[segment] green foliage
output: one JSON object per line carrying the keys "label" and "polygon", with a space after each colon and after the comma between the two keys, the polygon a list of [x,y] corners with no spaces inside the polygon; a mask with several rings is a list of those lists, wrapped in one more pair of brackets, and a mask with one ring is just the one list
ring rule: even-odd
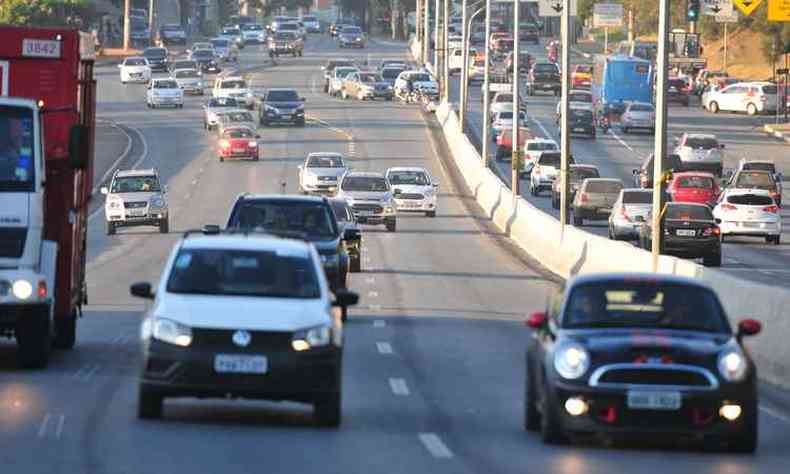
{"label": "green foliage", "polygon": [[36,26],[76,26],[88,22],[93,11],[90,0],[0,0],[0,24]]}

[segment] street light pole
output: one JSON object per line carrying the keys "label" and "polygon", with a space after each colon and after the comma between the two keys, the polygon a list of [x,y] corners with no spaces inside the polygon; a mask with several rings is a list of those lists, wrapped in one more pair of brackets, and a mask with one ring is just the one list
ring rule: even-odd
{"label": "street light pole", "polygon": [[485,36],[485,56],[484,75],[482,91],[483,95],[483,112],[482,135],[482,153],[484,162],[487,168],[489,165],[489,125],[490,120],[489,87],[489,74],[490,70],[489,45],[491,21],[491,0],[486,0]]}
{"label": "street light pole", "polygon": [[155,37],[154,33],[155,29],[154,18],[154,14],[155,0],[149,0],[149,10],[148,14],[149,18],[148,17],[149,29],[149,39],[152,43]]}
{"label": "street light pole", "polygon": [[570,152],[569,113],[570,108],[568,98],[570,87],[570,52],[571,30],[571,17],[570,12],[571,0],[565,0],[561,16],[561,67],[562,89],[560,102],[561,112],[561,121],[560,125],[561,135],[561,158],[560,177],[560,213],[561,235],[564,235],[565,226],[569,220],[568,210],[569,184],[568,168]]}
{"label": "street light pole", "polygon": [[667,104],[666,100],[667,84],[668,42],[668,35],[670,23],[670,0],[659,0],[659,9],[658,47],[657,64],[656,109],[656,119],[655,123],[656,131],[654,150],[652,229],[652,268],[655,273],[658,269],[659,257],[663,235],[661,222],[664,203],[662,190],[663,182],[663,161],[667,148]]}
{"label": "street light pole", "polygon": [[131,0],[125,0],[124,5],[124,12],[123,35],[123,48],[125,51],[129,49],[130,43],[130,4]]}
{"label": "street light pole", "polygon": [[464,134],[465,128],[466,111],[465,106],[465,96],[467,76],[468,46],[467,11],[467,0],[462,0],[462,19],[461,23],[462,29],[461,35],[462,55],[461,53],[462,63],[460,74],[460,82],[459,86],[460,98],[460,114],[459,118],[460,132]]}
{"label": "street light pole", "polygon": [[513,99],[513,111],[512,142],[511,167],[512,171],[511,182],[511,188],[514,197],[519,197],[520,191],[521,151],[519,145],[519,114],[520,110],[519,103],[519,81],[520,77],[519,70],[519,48],[520,0],[514,0],[514,37],[513,60],[513,85],[512,89]]}
{"label": "street light pole", "polygon": [[449,40],[449,16],[450,18],[449,10],[450,0],[444,0],[444,8],[443,43],[443,65],[444,69],[443,74],[444,78],[443,99],[444,102],[449,102],[450,69],[449,66],[449,50],[448,46]]}
{"label": "street light pole", "polygon": [[434,72],[437,79],[440,77],[439,71],[440,61],[439,63],[440,46],[439,33],[439,29],[441,14],[441,7],[440,0],[435,0],[434,29],[434,34],[433,38],[434,44]]}
{"label": "street light pole", "polygon": [[423,37],[422,50],[422,65],[426,64],[429,60],[430,32],[429,16],[430,8],[430,0],[424,0],[424,15],[423,32],[422,39]]}

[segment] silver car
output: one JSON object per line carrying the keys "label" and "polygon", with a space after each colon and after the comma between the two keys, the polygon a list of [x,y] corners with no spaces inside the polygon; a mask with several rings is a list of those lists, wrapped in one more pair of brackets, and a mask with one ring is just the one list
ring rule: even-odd
{"label": "silver car", "polygon": [[396,232],[397,210],[391,185],[383,174],[375,172],[347,172],[342,179],[336,197],[345,199],[351,206],[358,222],[379,225],[384,224],[388,232]]}
{"label": "silver car", "polygon": [[100,191],[106,196],[105,206],[106,228],[107,235],[114,235],[117,227],[128,226],[158,226],[160,233],[167,233],[169,229],[169,214],[166,196],[166,188],[161,184],[158,173],[155,169],[146,169],[142,170],[116,170],[109,187],[102,187]]}
{"label": "silver car", "polygon": [[654,107],[651,103],[637,102],[630,102],[621,117],[620,124],[623,133],[629,133],[629,131],[636,129],[645,129],[653,133],[655,132],[655,122],[656,116]]}
{"label": "silver car", "polygon": [[712,134],[692,133],[685,133],[677,140],[674,153],[680,157],[684,170],[691,171],[704,171],[711,172],[718,176],[722,176],[722,167],[723,155],[721,150],[725,148],[724,144],[720,144],[716,136]]}
{"label": "silver car", "polygon": [[210,99],[203,107],[204,111],[204,116],[203,125],[205,130],[211,130],[217,127],[219,123],[219,119],[218,115],[223,112],[240,109],[242,105],[232,98],[222,97]]}
{"label": "silver car", "polygon": [[334,194],[337,190],[338,182],[348,169],[341,154],[332,152],[315,152],[309,154],[303,164],[298,166],[298,170],[299,186],[303,194],[316,193],[323,193]]}
{"label": "silver car", "polygon": [[626,188],[621,190],[609,216],[608,231],[609,238],[615,240],[637,240],[639,237],[639,229],[641,225],[641,221],[637,223],[637,217],[641,216],[643,220],[646,219],[652,208],[652,204],[653,196],[652,189],[630,188]]}
{"label": "silver car", "polygon": [[192,93],[190,94],[202,95],[204,94],[203,81],[198,71],[194,69],[177,69],[173,71],[173,77],[176,81],[178,85],[185,94]]}
{"label": "silver car", "polygon": [[574,198],[572,206],[573,225],[578,226],[583,225],[584,220],[602,220],[607,218],[611,214],[612,208],[624,186],[621,180],[608,178],[588,178],[583,181]]}

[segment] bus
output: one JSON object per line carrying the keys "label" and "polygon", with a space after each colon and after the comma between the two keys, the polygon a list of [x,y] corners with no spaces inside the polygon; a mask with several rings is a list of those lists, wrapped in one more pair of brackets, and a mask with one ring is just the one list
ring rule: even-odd
{"label": "bus", "polygon": [[596,108],[598,112],[607,107],[616,112],[621,112],[625,109],[626,103],[635,101],[653,103],[654,81],[654,75],[652,63],[648,60],[635,57],[620,55],[609,56],[601,55],[596,55],[594,61],[591,87]]}

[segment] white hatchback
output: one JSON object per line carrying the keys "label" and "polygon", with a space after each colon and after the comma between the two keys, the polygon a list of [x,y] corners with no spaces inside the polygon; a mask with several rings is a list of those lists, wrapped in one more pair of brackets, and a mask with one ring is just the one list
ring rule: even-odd
{"label": "white hatchback", "polygon": [[776,85],[766,82],[743,82],[731,85],[719,90],[708,92],[705,97],[704,107],[715,114],[719,111],[744,112],[750,115],[761,113],[768,113],[776,111],[778,92]]}
{"label": "white hatchback", "polygon": [[183,108],[183,91],[179,86],[176,80],[171,78],[161,78],[157,79],[152,79],[147,88],[147,106],[150,108],[155,108],[163,106],[171,106],[177,108]]}
{"label": "white hatchback", "polygon": [[764,237],[766,241],[779,246],[782,226],[779,208],[767,190],[755,189],[726,189],[722,194],[718,203],[713,211],[714,217],[720,221],[719,226],[723,240],[725,236],[736,235]]}
{"label": "white hatchback", "polygon": [[151,70],[148,61],[145,57],[127,57],[118,67],[120,70],[120,78],[122,85],[130,82],[147,83],[151,80]]}
{"label": "white hatchback", "polygon": [[424,168],[416,167],[395,167],[387,169],[386,176],[393,188],[395,204],[398,211],[415,212],[424,212],[429,217],[435,217],[437,206],[437,190],[439,185]]}

